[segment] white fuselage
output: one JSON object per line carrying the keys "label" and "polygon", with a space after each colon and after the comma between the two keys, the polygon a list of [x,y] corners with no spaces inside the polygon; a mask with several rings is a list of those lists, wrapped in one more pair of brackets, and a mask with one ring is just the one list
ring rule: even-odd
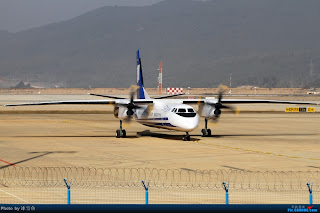
{"label": "white fuselage", "polygon": [[152,108],[146,106],[142,108],[135,111],[135,117],[136,121],[142,124],[147,126],[165,129],[172,130],[187,132],[195,130],[199,124],[199,117],[194,108],[189,105],[183,104],[178,104],[166,103],[162,101],[155,101]]}

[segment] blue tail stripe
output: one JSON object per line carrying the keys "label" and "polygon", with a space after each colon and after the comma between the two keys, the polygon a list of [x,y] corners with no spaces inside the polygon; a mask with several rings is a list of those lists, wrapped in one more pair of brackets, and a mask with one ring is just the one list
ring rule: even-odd
{"label": "blue tail stripe", "polygon": [[145,96],[143,86],[144,88],[143,81],[142,68],[140,55],[140,51],[138,49],[137,54],[137,86],[139,86],[139,87],[137,91],[137,99],[145,99]]}

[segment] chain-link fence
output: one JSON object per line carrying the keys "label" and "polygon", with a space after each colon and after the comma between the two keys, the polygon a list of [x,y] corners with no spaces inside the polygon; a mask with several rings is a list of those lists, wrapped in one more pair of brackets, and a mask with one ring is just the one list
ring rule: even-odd
{"label": "chain-link fence", "polygon": [[96,168],[62,167],[19,167],[13,166],[0,169],[0,203],[7,204],[22,203],[45,204],[64,204],[68,202],[68,191],[64,179],[70,184],[70,196],[71,204],[141,204],[146,203],[146,190],[141,181],[150,182],[148,190],[148,203],[153,204],[221,204],[226,203],[226,191],[222,183],[225,182],[228,186],[228,200],[230,204],[294,204],[301,203],[310,204],[310,194],[307,183],[312,187],[312,203],[320,204],[319,186],[320,172],[316,171],[305,171],[287,172],[265,171],[211,170],[172,170],[140,168]]}

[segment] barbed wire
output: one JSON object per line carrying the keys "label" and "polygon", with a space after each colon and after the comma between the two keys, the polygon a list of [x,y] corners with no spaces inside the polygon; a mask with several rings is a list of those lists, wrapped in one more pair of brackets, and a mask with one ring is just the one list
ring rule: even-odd
{"label": "barbed wire", "polygon": [[36,186],[40,187],[65,186],[63,179],[72,179],[72,186],[95,187],[141,187],[141,180],[150,181],[150,187],[190,188],[213,189],[222,189],[222,182],[230,182],[230,189],[259,190],[275,191],[292,190],[306,190],[306,183],[313,183],[313,191],[319,191],[320,171],[254,171],[224,170],[197,170],[175,169],[139,168],[100,168],[78,167],[21,167],[13,166],[0,169],[0,184],[4,185],[19,186]]}

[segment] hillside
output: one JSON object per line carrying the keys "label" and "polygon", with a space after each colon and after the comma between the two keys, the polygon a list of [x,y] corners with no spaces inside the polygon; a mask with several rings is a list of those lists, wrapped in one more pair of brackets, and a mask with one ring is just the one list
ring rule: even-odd
{"label": "hillside", "polygon": [[[320,87],[320,28],[318,28],[320,1],[314,0],[305,1],[295,0],[237,0],[229,1],[219,0],[211,1],[167,0],[151,6],[137,7],[103,7],[70,20],[16,33],[0,32],[0,78],[28,81],[32,83],[43,82],[48,86],[57,85],[72,87],[127,87],[135,82],[135,53],[137,49],[141,50],[145,82],[146,87],[156,87],[158,61],[163,60],[164,87],[217,87],[220,83],[229,84],[229,76],[232,72],[232,86],[247,85],[254,85],[262,87]],[[313,74],[310,73],[311,59],[313,66]]]}

